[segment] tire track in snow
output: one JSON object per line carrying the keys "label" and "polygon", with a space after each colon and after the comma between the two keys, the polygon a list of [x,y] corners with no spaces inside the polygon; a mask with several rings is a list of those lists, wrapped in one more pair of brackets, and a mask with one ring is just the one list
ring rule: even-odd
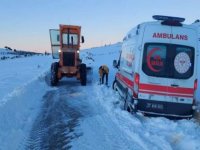
{"label": "tire track in snow", "polygon": [[[84,133],[83,136],[79,137],[79,138],[72,141],[72,149],[80,149],[93,150],[95,147],[95,150],[100,150],[104,149],[115,150],[123,149],[125,150],[138,149],[142,149],[142,147],[137,143],[133,143],[132,139],[129,138],[125,133],[113,119],[112,117],[113,117],[108,110],[109,109],[115,110],[116,108],[116,101],[113,101],[112,95],[107,91],[111,91],[108,88],[100,85],[92,85],[89,90],[85,88],[85,92],[90,91],[87,99],[90,109],[94,109],[92,115],[82,118],[81,118],[80,122],[80,126],[75,127],[77,128],[75,129]],[[101,104],[106,99],[105,104]],[[108,104],[108,103],[112,103],[113,104]]]}
{"label": "tire track in snow", "polygon": [[[85,87],[81,87],[79,82],[74,83],[74,81],[71,82],[67,81],[59,84],[59,88],[49,92],[45,95],[42,110],[35,123],[28,142],[27,149],[87,149],[92,150],[95,148],[96,150],[107,149],[122,149],[127,150],[136,149],[136,150],[153,148],[158,150],[163,149],[181,149],[182,147],[181,143],[185,141],[184,136],[192,141],[194,137],[189,136],[185,130],[188,125],[184,126],[184,123],[191,124],[188,122],[178,122],[178,123],[162,118],[148,118],[141,116],[134,116],[123,110],[118,106],[119,103],[116,95],[109,89],[107,87],[95,85],[88,85]],[[196,142],[195,140],[192,147],[197,147]],[[166,123],[170,125],[170,129],[166,124]],[[188,130],[193,132],[196,130]],[[179,124],[182,129],[179,129]]]}
{"label": "tire track in snow", "polygon": [[72,100],[70,96],[70,94],[76,93],[74,89],[69,86],[62,86],[58,89],[51,91],[47,92],[46,94],[43,98],[43,105],[41,109],[41,113],[38,116],[33,126],[27,145],[26,149],[69,149],[71,148],[70,144],[71,140],[80,136],[81,136],[81,133],[74,133],[74,128],[79,124],[78,121],[81,116],[82,118],[82,114],[75,108],[71,107],[67,102]]}

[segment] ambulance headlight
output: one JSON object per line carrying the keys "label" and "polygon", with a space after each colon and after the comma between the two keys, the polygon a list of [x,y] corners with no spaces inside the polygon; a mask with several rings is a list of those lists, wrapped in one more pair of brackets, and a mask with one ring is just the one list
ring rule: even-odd
{"label": "ambulance headlight", "polygon": [[78,53],[80,53],[79,49],[77,52]]}
{"label": "ambulance headlight", "polygon": [[58,52],[61,53],[61,50],[59,48]]}

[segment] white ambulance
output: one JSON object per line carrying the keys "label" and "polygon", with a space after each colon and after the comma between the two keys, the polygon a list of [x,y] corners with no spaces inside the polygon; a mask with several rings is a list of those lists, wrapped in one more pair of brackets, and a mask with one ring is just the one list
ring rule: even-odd
{"label": "white ambulance", "polygon": [[197,28],[192,25],[186,25],[182,23],[185,19],[177,17],[161,16],[156,15],[152,17],[157,21],[143,23],[134,28],[127,34],[123,40],[121,54],[119,60],[114,60],[113,64],[118,70],[115,76],[115,79],[113,83],[113,89],[117,90],[124,100],[124,106],[127,111],[137,111],[147,115],[151,115],[171,117],[182,118],[191,118],[195,109],[195,94],[197,87],[197,63],[198,47]]}
{"label": "white ambulance", "polygon": [[[200,20],[199,19],[195,21],[192,25],[196,26],[198,30],[198,38],[199,48],[200,46]],[[196,99],[199,104],[200,102],[200,87],[198,86],[197,91],[196,94],[197,92],[196,96]],[[199,86],[200,82],[200,67],[197,67],[197,74],[198,84]],[[200,64],[200,59],[198,59],[198,63],[196,64]]]}

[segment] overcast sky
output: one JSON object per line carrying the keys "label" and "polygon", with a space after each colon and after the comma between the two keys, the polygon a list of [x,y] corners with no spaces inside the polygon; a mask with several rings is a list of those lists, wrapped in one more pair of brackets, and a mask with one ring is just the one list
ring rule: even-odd
{"label": "overcast sky", "polygon": [[106,44],[111,44],[122,41],[123,37],[131,28],[144,21],[152,21],[152,15],[168,15],[172,16],[185,17],[186,19],[185,23],[191,23],[200,18],[200,0],[0,0],[0,47],[8,46],[17,49],[36,51],[50,51],[51,47],[50,48],[49,28],[58,28],[60,24],[65,24],[78,25],[82,26],[82,33],[85,37],[85,43],[81,45],[81,49],[105,45]]}

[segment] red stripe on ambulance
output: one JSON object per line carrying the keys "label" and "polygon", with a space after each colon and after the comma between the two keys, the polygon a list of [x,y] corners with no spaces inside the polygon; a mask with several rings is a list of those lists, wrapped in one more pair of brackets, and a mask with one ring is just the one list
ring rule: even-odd
{"label": "red stripe on ambulance", "polygon": [[172,93],[189,94],[192,94],[193,96],[194,90],[195,89],[191,88],[175,87],[165,86],[156,85],[148,84],[140,84],[140,90],[144,90],[155,91],[167,92]]}
{"label": "red stripe on ambulance", "polygon": [[127,86],[132,90],[133,90],[134,82],[121,74],[117,73],[116,76],[118,78],[125,84],[127,85],[125,86]]}
{"label": "red stripe on ambulance", "polygon": [[[187,97],[192,98],[194,93],[194,89],[192,88],[173,87],[168,86],[164,86],[148,84],[141,84],[140,82],[139,87],[139,92],[141,93],[150,94],[161,95],[170,96],[183,97]],[[116,76],[118,78],[131,89],[133,90],[134,82],[121,74],[117,73]]]}

